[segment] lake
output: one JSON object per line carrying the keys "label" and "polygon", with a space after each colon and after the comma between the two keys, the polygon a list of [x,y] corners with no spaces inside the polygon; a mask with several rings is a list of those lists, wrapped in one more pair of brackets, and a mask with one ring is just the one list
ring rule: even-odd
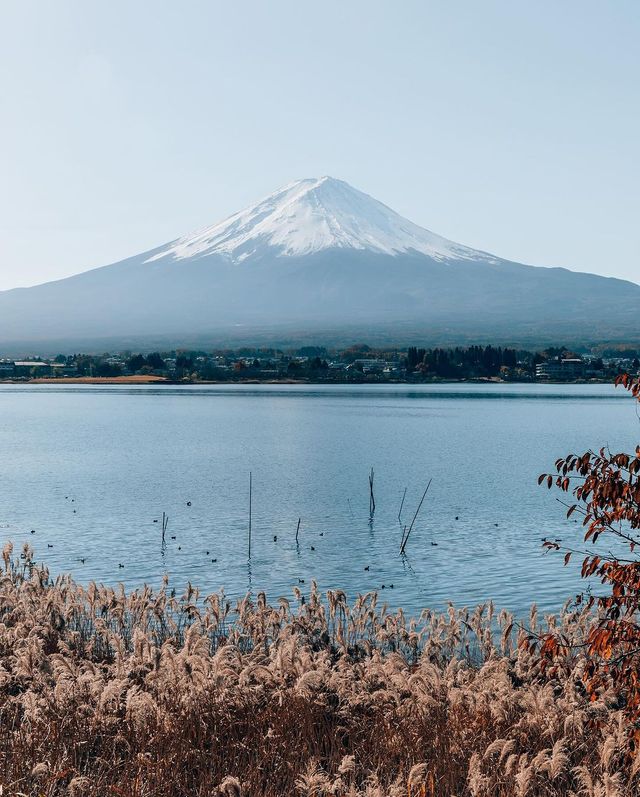
{"label": "lake", "polygon": [[[0,387],[0,537],[19,546],[27,540],[54,574],[70,571],[78,581],[122,582],[128,587],[160,583],[165,572],[177,590],[190,581],[207,592],[222,588],[232,597],[264,589],[270,602],[316,579],[321,589],[342,587],[349,597],[384,586],[383,598],[413,614],[428,606],[473,605],[488,600],[522,614],[534,600],[544,610],[555,610],[580,588],[579,564],[563,567],[561,555],[542,552],[541,537],[552,536],[569,543],[581,539],[581,526],[565,519],[565,509],[536,480],[559,456],[608,443],[613,449],[633,451],[640,435],[636,406],[623,390],[607,385],[443,384],[362,386],[314,385],[139,386],[4,385]],[[397,514],[406,488],[401,524],[409,525],[429,479],[433,481],[407,544],[406,555],[400,556],[401,525]],[[249,472],[252,476],[252,553],[248,560]],[[375,515],[369,516],[369,468],[374,467]],[[163,511],[169,516],[165,547],[160,538]]]}

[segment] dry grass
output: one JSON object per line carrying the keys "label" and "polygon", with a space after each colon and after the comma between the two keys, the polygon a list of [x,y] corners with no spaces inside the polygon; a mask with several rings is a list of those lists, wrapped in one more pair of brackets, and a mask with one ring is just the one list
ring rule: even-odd
{"label": "dry grass", "polygon": [[34,378],[29,380],[29,384],[135,384],[147,384],[167,381],[166,377],[155,375],[129,375],[125,376],[105,377],[90,377],[86,376],[76,377],[53,377],[49,378],[41,377]]}
{"label": "dry grass", "polygon": [[[330,592],[322,599],[315,588],[293,609],[285,599],[272,608],[261,593],[232,607],[222,594],[202,597],[190,586],[180,598],[146,588],[132,593],[91,584],[85,589],[64,576],[52,583],[46,570],[33,565],[28,547],[17,562],[6,547],[0,572],[0,779],[5,795],[118,795],[136,797],[238,795],[261,797],[345,795],[375,797],[526,797],[620,797],[639,793],[635,766],[624,765],[628,735],[612,694],[588,703],[580,680],[584,662],[577,653],[559,662],[553,677],[542,678],[535,660],[517,645],[519,632],[506,612],[494,617],[491,605],[472,611],[425,612],[415,621],[379,605],[375,594],[360,597],[349,607],[342,592]],[[571,641],[581,641],[592,618],[566,610],[560,619],[538,620],[534,608],[529,623],[535,632],[560,622]]]}

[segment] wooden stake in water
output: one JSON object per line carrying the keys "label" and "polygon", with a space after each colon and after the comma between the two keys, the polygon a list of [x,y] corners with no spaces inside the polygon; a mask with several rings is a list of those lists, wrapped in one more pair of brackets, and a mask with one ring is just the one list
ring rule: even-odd
{"label": "wooden stake in water", "polygon": [[406,495],[407,491],[407,487],[405,487],[400,507],[398,515],[398,519],[401,524],[401,515]]}
{"label": "wooden stake in water", "polygon": [[251,556],[251,548],[252,526],[252,474],[250,471],[249,478],[249,516],[248,539],[248,553],[249,559]]}
{"label": "wooden stake in water", "polygon": [[419,512],[427,493],[431,483],[432,479],[430,479],[427,485],[417,509],[410,526],[403,538],[400,550],[400,553],[403,554],[405,550],[405,547],[414,524]]}
{"label": "wooden stake in water", "polygon": [[296,538],[296,543],[298,543],[298,538],[301,520],[299,517],[296,530],[295,540]]}
{"label": "wooden stake in water", "polygon": [[162,542],[164,545],[165,541],[165,534],[167,529],[168,523],[168,519],[169,519],[165,512],[163,510],[162,525]]}
{"label": "wooden stake in water", "polygon": [[374,477],[374,471],[373,466],[370,471],[369,477],[370,495],[370,515],[373,515],[375,511],[375,501],[373,489]]}

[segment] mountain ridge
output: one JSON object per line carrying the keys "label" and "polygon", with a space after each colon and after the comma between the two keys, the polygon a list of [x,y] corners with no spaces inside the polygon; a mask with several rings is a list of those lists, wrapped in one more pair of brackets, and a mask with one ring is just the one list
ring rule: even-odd
{"label": "mountain ridge", "polygon": [[574,339],[640,336],[640,287],[632,282],[562,269],[521,264],[458,244],[410,222],[377,200],[337,179],[325,177],[294,182],[221,222],[119,262],[56,281],[0,293],[0,347],[18,343],[38,347],[58,342],[77,349],[87,341],[126,339],[132,343],[161,336],[180,342],[186,338],[251,339],[252,333],[264,340],[265,330],[277,338],[283,329],[301,336],[358,328],[360,336],[386,329],[390,337],[429,331],[431,343],[440,329],[449,341],[472,334],[489,342],[498,334],[511,340],[553,339],[556,332],[568,343],[567,330]]}

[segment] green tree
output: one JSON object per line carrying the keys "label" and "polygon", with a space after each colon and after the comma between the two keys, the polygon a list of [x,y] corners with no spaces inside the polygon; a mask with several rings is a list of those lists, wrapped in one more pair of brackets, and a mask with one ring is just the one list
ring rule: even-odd
{"label": "green tree", "polygon": [[140,354],[136,354],[127,359],[126,366],[128,370],[134,373],[138,372],[146,363],[144,356]]}
{"label": "green tree", "polygon": [[153,352],[146,357],[146,364],[151,368],[155,370],[163,370],[165,367],[165,363],[159,352]]}

